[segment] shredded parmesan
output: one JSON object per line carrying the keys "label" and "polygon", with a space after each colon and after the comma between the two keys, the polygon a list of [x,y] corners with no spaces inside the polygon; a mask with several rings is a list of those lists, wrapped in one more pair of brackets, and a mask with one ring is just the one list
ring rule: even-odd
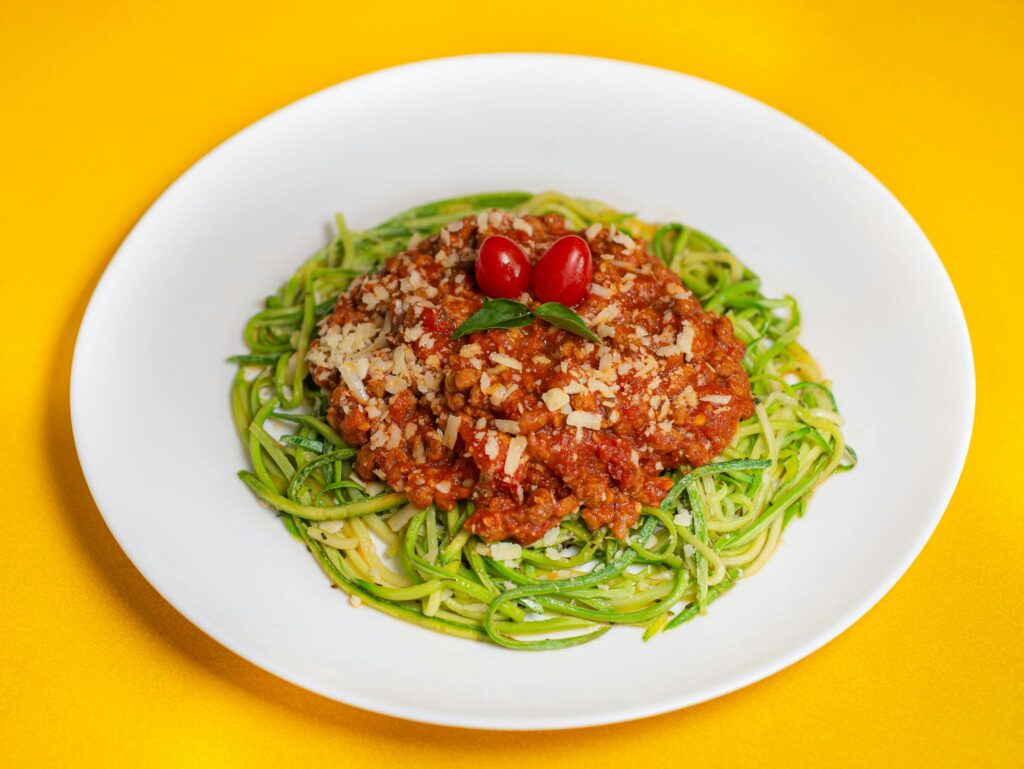
{"label": "shredded parmesan", "polygon": [[492,387],[490,393],[490,401],[492,405],[496,407],[503,403],[511,389],[499,384]]}
{"label": "shredded parmesan", "polygon": [[562,388],[552,388],[545,392],[541,397],[549,411],[557,411],[571,402],[569,396]]}
{"label": "shredded parmesan", "polygon": [[324,521],[319,523],[314,527],[309,528],[314,528],[328,534],[335,534],[341,532],[343,528],[347,525],[347,521],[343,520],[337,520],[333,521]]}
{"label": "shredded parmesan", "polygon": [[610,239],[614,242],[624,246],[627,249],[632,249],[635,245],[634,240],[628,235],[619,231]]}
{"label": "shredded parmesan", "polygon": [[516,560],[522,558],[522,548],[519,544],[507,542],[498,542],[490,545],[490,556],[495,559],[503,561]]}
{"label": "shredded parmesan", "polygon": [[499,449],[498,441],[495,435],[490,434],[485,444],[484,452],[487,457],[492,460],[496,459],[498,455]]}
{"label": "shredded parmesan", "polygon": [[533,232],[533,228],[528,222],[521,218],[515,217],[512,222],[513,229],[521,231],[525,233],[529,236],[532,236]]}
{"label": "shredded parmesan", "polygon": [[700,401],[718,405],[725,405],[731,402],[731,395],[713,394],[709,394],[700,397]]}
{"label": "shredded parmesan", "polygon": [[582,411],[574,411],[566,418],[566,424],[573,427],[578,427],[596,430],[601,428],[602,419],[600,415],[594,412]]}
{"label": "shredded parmesan", "polygon": [[592,324],[597,325],[604,324],[621,316],[621,309],[618,304],[612,303],[608,303],[593,319]]}
{"label": "shredded parmesan", "polygon": [[495,419],[494,423],[498,430],[511,434],[520,434],[520,428],[519,423],[513,420],[503,419]]}
{"label": "shredded parmesan", "polygon": [[695,337],[695,328],[688,322],[684,322],[683,329],[677,336],[676,343],[687,357],[688,360],[692,354],[692,343]]}
{"label": "shredded parmesan", "polygon": [[522,364],[514,358],[502,353],[489,353],[489,359],[494,363],[505,366],[516,371],[522,371],[523,369]]}
{"label": "shredded parmesan", "polygon": [[681,394],[686,404],[690,408],[696,408],[698,401],[698,399],[695,391],[691,385],[687,385],[683,390]]}
{"label": "shredded parmesan", "polygon": [[341,367],[340,372],[342,380],[352,393],[356,400],[362,404],[366,404],[369,399],[369,395],[353,363],[346,361]]}
{"label": "shredded parmesan", "polygon": [[510,442],[504,465],[504,473],[509,476],[513,476],[519,468],[524,455],[527,444],[527,439],[522,436],[515,436]]}
{"label": "shredded parmesan", "polygon": [[444,445],[449,449],[453,449],[458,439],[458,431],[461,424],[461,418],[453,413],[447,416],[443,438]]}
{"label": "shredded parmesan", "polygon": [[541,539],[540,544],[544,546],[552,546],[556,544],[560,535],[561,531],[558,525],[547,531]]}

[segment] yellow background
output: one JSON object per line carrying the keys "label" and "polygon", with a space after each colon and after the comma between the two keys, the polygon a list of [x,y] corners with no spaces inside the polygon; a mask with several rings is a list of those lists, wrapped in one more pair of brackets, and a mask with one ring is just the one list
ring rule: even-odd
{"label": "yellow background", "polygon": [[[1024,265],[1024,54],[1024,2],[635,2],[627,4],[557,0],[314,3],[214,2],[5,2],[0,5],[0,177],[3,439],[0,443],[4,527],[0,546],[0,764],[8,766],[388,766],[572,766],[1004,766],[1024,764],[1024,521],[1019,490],[1024,432],[1018,387],[1024,373],[1018,327]],[[814,655],[763,682],[701,706],[625,725],[532,736],[425,727],[367,713],[314,696],[271,677],[205,637],[158,596],[121,554],[92,502],[77,463],[69,427],[68,376],[75,333],[92,288],[121,240],[162,189],[211,147],[263,114],[328,84],[387,66],[428,57],[492,50],[567,51],[640,61],[706,77],[759,98],[815,128],[870,169],[900,198],[931,238],[958,288],[972,334],[977,365],[978,409],[972,448],[957,494],[930,544],[895,589],[849,631]],[[634,662],[618,670],[594,671],[605,687],[616,675],[653,675]],[[864,510],[877,522],[900,510]],[[893,397],[914,397],[892,382]]]}

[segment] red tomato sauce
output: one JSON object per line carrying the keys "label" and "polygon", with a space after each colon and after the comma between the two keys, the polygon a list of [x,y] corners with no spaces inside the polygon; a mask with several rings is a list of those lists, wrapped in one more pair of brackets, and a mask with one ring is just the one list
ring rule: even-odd
{"label": "red tomato sauce", "polygon": [[[381,272],[355,281],[323,324],[309,354],[310,373],[330,395],[329,421],[349,444],[359,448],[354,469],[365,480],[380,480],[403,492],[420,508],[433,503],[447,510],[466,498],[476,506],[465,527],[489,541],[509,539],[528,545],[577,509],[590,528],[607,526],[616,537],[624,537],[639,515],[641,503],[657,504],[671,485],[664,471],[708,463],[731,442],[740,420],[754,413],[750,387],[742,362],[744,345],[735,338],[729,320],[704,311],[676,276],[646,251],[645,244],[607,226],[579,232],[592,249],[593,283],[576,311],[603,340],[601,346],[539,320],[523,328],[486,330],[451,341],[450,333],[484,304],[473,274],[477,247],[489,235],[502,235],[517,242],[533,266],[557,239],[572,232],[560,216],[518,217],[494,211],[448,225],[442,232],[389,259]],[[535,308],[539,301],[525,294],[519,300]]]}

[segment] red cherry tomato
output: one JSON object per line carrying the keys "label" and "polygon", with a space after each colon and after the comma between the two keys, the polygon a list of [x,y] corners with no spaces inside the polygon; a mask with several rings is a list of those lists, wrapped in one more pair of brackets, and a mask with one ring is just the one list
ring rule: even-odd
{"label": "red cherry tomato", "polygon": [[532,268],[528,259],[522,250],[515,242],[504,236],[494,235],[486,238],[480,246],[475,264],[475,275],[478,286],[485,295],[494,298],[517,299],[529,287]]}
{"label": "red cherry tomato", "polygon": [[531,283],[532,290],[537,299],[543,302],[557,302],[569,307],[573,307],[583,300],[589,291],[592,278],[592,255],[587,241],[577,235],[565,235],[552,244],[534,267]]}

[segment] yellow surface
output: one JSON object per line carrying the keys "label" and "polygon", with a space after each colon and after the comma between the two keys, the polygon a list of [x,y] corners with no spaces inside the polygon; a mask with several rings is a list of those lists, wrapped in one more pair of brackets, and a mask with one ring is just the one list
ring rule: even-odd
{"label": "yellow surface", "polygon": [[[1024,267],[1024,55],[1024,5],[1019,2],[824,3],[560,2],[319,2],[294,13],[263,2],[7,2],[0,6],[0,210],[5,276],[0,282],[4,419],[0,452],[5,522],[0,555],[0,764],[7,766],[391,766],[517,766],[525,749],[533,766],[1007,766],[1024,764],[1024,519],[1019,496],[1024,426],[1018,395],[1024,369],[1018,319]],[[74,337],[90,292],[117,245],[162,189],[212,146],[262,115],[318,88],[368,71],[421,58],[490,50],[568,51],[641,61],[699,75],[751,94],[817,129],[873,171],[909,207],[943,257],[966,310],[977,360],[978,406],[973,446],[958,491],[935,536],[906,576],[874,610],[826,648],[766,681],[699,707],[625,725],[530,736],[427,727],[369,714],[305,693],[262,672],[207,638],[167,605],[130,565],[105,528],[80,474],[68,424],[68,375]],[[614,686],[615,675],[657,675],[634,660],[624,670],[594,671],[600,686]],[[879,525],[900,510],[864,510]]]}

